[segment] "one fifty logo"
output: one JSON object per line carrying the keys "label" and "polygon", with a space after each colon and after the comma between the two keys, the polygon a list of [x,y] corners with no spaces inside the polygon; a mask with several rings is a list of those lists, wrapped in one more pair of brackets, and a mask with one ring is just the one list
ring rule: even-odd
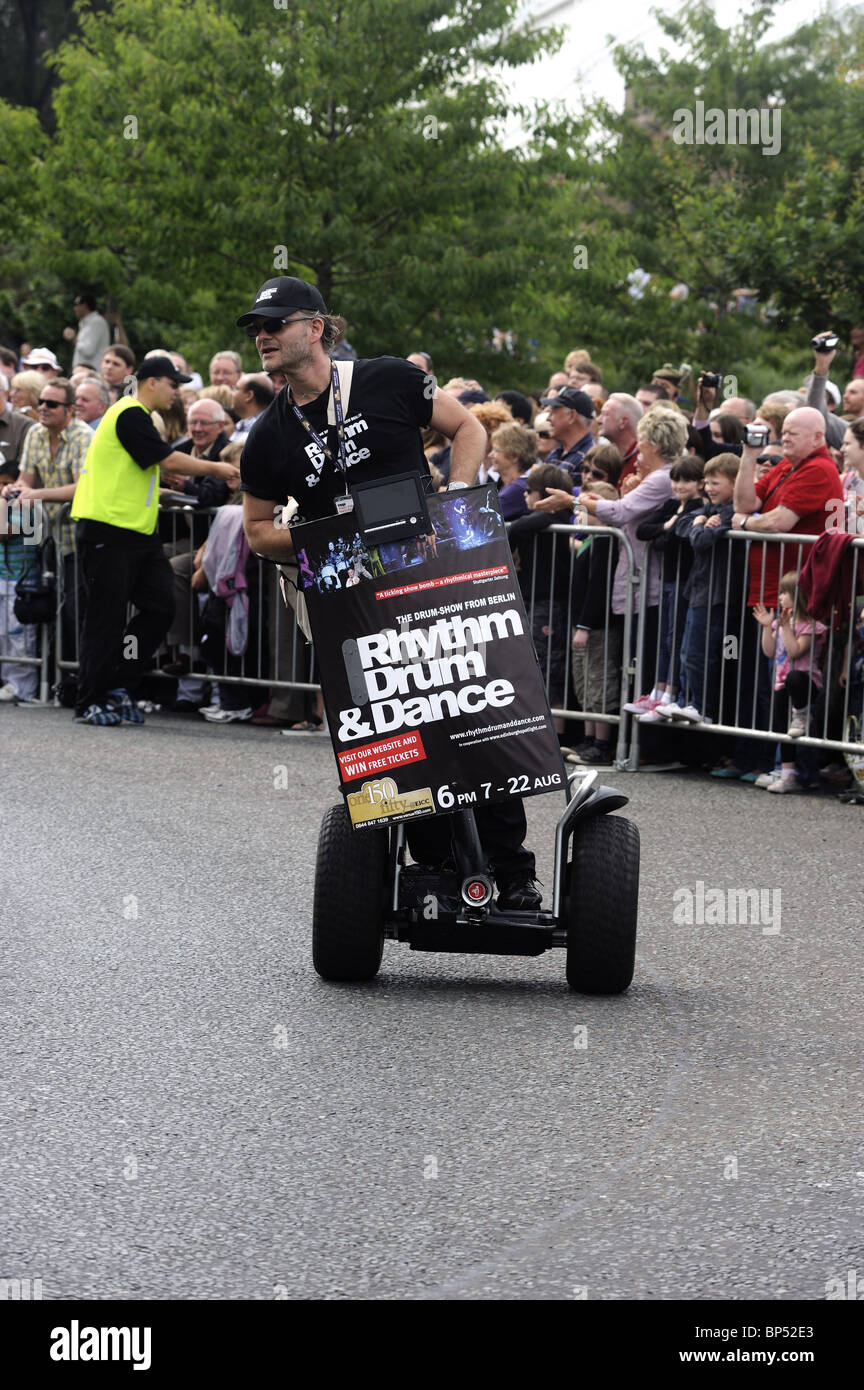
{"label": "one fifty logo", "polygon": [[704,881],[697,880],[693,889],[684,885],[676,889],[673,895],[674,904],[673,921],[676,925],[761,925],[763,935],[780,934],[782,889],[726,889],[706,887]]}
{"label": "one fifty logo", "polygon": [[133,1370],[149,1370],[151,1363],[151,1328],[107,1327],[80,1326],[78,1320],[72,1320],[69,1327],[54,1327],[51,1333],[50,1358],[56,1361],[124,1361],[133,1363]]}

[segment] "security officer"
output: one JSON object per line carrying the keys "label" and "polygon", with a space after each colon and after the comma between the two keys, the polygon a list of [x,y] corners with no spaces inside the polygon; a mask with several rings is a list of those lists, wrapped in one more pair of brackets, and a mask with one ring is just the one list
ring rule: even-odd
{"label": "security officer", "polygon": [[[162,441],[150,417],[153,410],[168,410],[175,402],[178,386],[192,379],[180,373],[169,357],[155,354],[141,362],[135,395],[123,395],[104,415],[91,442],[75,493],[71,515],[78,523],[78,550],[84,578],[86,605],[81,639],[76,722],[102,726],[143,722],[143,716],[130,696],[130,688],[152,665],[152,657],[172,622],[174,607],[171,567],[165,557],[157,530],[159,469],[186,475],[212,474],[236,487],[240,474],[232,464],[191,457]],[[129,602],[138,610],[128,625],[126,619]]]}

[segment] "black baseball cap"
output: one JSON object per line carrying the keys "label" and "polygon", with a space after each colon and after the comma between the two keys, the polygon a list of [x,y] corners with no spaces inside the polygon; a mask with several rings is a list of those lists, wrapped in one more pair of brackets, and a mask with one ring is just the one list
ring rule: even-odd
{"label": "black baseball cap", "polygon": [[139,381],[151,378],[170,378],[175,385],[186,384],[190,383],[193,378],[189,375],[185,375],[179,372],[176,366],[168,356],[160,354],[154,354],[143,359],[135,375]]}
{"label": "black baseball cap", "polygon": [[236,319],[236,325],[242,328],[259,318],[281,318],[296,310],[301,309],[327,316],[326,305],[318,289],[313,285],[294,277],[281,276],[266,280],[259,289],[252,309]]}
{"label": "black baseball cap", "polygon": [[585,418],[593,418],[595,413],[592,399],[586,392],[574,387],[563,387],[555,394],[541,399],[540,403],[541,407],[562,406],[576,411]]}

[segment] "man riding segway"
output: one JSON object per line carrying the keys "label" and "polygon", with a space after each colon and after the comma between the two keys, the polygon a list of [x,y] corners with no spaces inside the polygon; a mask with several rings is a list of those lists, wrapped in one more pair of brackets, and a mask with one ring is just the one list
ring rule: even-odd
{"label": "man riding segway", "polygon": [[[250,310],[236,321],[258,347],[264,371],[282,371],[288,383],[252,426],[241,460],[245,532],[252,551],[280,564],[295,559],[288,532],[281,523],[282,508],[293,498],[305,522],[339,514],[349,486],[416,471],[423,479],[430,477],[419,432],[429,425],[451,440],[450,489],[472,486],[486,452],[486,433],[481,423],[461,403],[437,390],[434,378],[406,360],[386,356],[354,362],[349,410],[343,422],[338,374],[330,354],[345,325],[329,312],[317,288],[299,279],[280,275],[263,283]],[[523,801],[516,799],[477,807],[476,818],[482,849],[488,857],[498,888],[498,907],[504,910],[534,910],[543,899],[535,884],[535,856],[523,846],[527,828]],[[407,831],[413,859],[426,864],[443,863],[451,845],[446,816],[412,823]]]}

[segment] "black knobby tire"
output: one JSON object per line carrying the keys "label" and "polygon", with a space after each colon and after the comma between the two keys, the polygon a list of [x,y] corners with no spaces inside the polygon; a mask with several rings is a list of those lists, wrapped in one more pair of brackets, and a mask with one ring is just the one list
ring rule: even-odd
{"label": "black knobby tire", "polygon": [[337,804],[324,813],[318,842],[313,911],[313,964],[318,974],[327,981],[364,981],[374,978],[380,967],[383,951],[387,880],[388,834],[386,830],[374,829],[353,831],[345,804]]}
{"label": "black knobby tire", "polygon": [[568,901],[568,932],[566,956],[566,977],[571,988],[587,994],[618,994],[626,990],[632,981],[635,960],[640,852],[639,829],[629,820],[616,816],[595,816],[574,834]]}

